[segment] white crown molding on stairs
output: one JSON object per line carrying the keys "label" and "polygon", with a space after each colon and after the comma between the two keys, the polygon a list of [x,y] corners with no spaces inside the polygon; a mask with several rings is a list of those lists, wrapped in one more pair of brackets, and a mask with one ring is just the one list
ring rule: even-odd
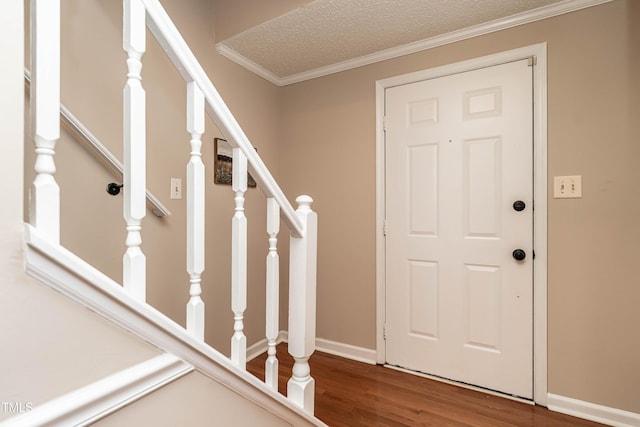
{"label": "white crown molding on stairs", "polygon": [[197,340],[188,334],[185,329],[149,305],[139,302],[127,294],[122,287],[105,275],[60,245],[51,244],[45,238],[41,237],[36,229],[27,224],[25,228],[25,260],[27,273],[44,283],[128,331],[191,365],[200,372],[269,412],[295,425],[308,424],[324,426],[321,421],[311,416],[281,395],[247,372],[238,368],[226,357],[205,343]]}
{"label": "white crown molding on stairs", "polygon": [[388,49],[312,70],[281,77],[274,74],[228,47],[222,42],[215,45],[218,53],[278,86],[284,86],[320,77],[403,56],[483,35],[557,16],[613,1],[614,0],[566,0],[566,1],[535,9],[470,27]]}
{"label": "white crown molding on stairs", "polygon": [[106,416],[172,382],[193,371],[192,367],[173,355],[163,354],[113,374],[107,377],[41,404],[29,411],[1,422],[0,426],[22,427],[39,426],[68,425],[79,426],[88,425]]}

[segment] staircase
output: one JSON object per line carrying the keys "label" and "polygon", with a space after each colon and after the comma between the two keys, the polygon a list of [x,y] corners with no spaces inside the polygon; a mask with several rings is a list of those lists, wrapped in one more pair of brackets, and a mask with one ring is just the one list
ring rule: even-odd
{"label": "staircase", "polygon": [[[124,48],[127,55],[127,77],[124,93],[124,128],[123,201],[126,235],[121,285],[60,244],[60,189],[56,180],[55,148],[60,135],[60,9],[59,0],[31,0],[31,98],[32,136],[35,148],[35,177],[30,190],[29,217],[23,236],[6,238],[17,246],[24,244],[23,258],[27,273],[39,283],[26,278],[16,280],[25,286],[11,291],[21,295],[44,284],[94,312],[78,312],[78,319],[92,323],[96,313],[133,335],[131,346],[138,346],[151,356],[119,368],[89,382],[72,387],[54,397],[30,399],[27,393],[13,390],[1,396],[0,425],[87,425],[127,417],[150,396],[170,393],[174,389],[197,395],[219,389],[208,413],[201,414],[212,425],[324,425],[313,416],[314,384],[308,362],[315,346],[315,311],[317,216],[311,208],[312,198],[300,195],[294,209],[158,0],[123,0]],[[142,244],[147,207],[146,159],[146,98],[142,70],[148,28],[183,78],[187,110],[185,146],[190,148],[186,170],[186,271],[189,276],[185,328],[147,303],[147,264]],[[232,148],[234,206],[231,221],[231,310],[233,314],[233,331],[229,331],[231,352],[229,358],[205,342],[205,304],[201,296],[205,257],[205,170],[201,152],[206,115],[210,117]],[[267,226],[265,338],[268,355],[264,383],[246,372],[247,350],[244,320],[247,307],[248,229],[244,206],[249,172],[266,199]],[[279,338],[279,255],[277,245],[281,221],[290,233],[288,332],[288,349],[295,362],[286,397],[277,393],[278,367],[275,348]],[[184,385],[200,381],[206,383],[204,392]],[[180,420],[180,425],[199,425],[202,421]],[[13,257],[15,248],[7,246],[7,258]],[[15,270],[15,258],[6,264]],[[55,301],[69,311],[78,310]],[[225,402],[235,409],[225,412]],[[36,360],[46,363],[46,356]]]}

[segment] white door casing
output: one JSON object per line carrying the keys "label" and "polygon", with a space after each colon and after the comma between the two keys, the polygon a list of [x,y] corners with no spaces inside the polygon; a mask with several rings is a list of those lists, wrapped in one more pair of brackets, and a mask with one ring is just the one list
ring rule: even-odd
{"label": "white door casing", "polygon": [[[385,363],[388,358],[384,346],[383,331],[385,320],[385,305],[390,297],[385,278],[387,274],[385,263],[385,244],[384,235],[385,201],[389,194],[385,191],[384,168],[388,160],[384,151],[384,133],[382,127],[384,112],[384,92],[389,88],[445,76],[533,57],[538,62],[533,69],[527,67],[529,75],[529,93],[531,93],[531,75],[533,71],[534,126],[532,131],[534,142],[534,159],[535,179],[534,190],[536,201],[535,229],[532,244],[530,224],[527,232],[527,227],[516,226],[517,230],[529,235],[527,243],[521,245],[528,255],[524,263],[517,263],[511,257],[511,251],[516,248],[510,246],[505,255],[505,246],[497,250],[503,254],[500,263],[494,259],[476,259],[460,271],[454,272],[463,281],[469,278],[475,279],[477,283],[484,283],[485,289],[491,289],[492,277],[502,276],[504,281],[504,267],[500,267],[505,261],[514,264],[508,266],[527,271],[530,279],[532,254],[532,248],[536,247],[536,257],[534,281],[535,297],[534,349],[535,357],[535,379],[534,398],[537,403],[546,404],[546,113],[546,77],[545,73],[546,63],[546,46],[541,44],[425,71],[392,78],[377,82],[378,98],[378,170],[377,181],[378,195],[377,214],[379,227],[377,244],[378,320],[378,337],[377,354],[379,363]],[[466,238],[474,244],[487,243],[494,248],[500,246],[499,239],[486,235],[489,226],[496,217],[491,217],[497,211],[485,208],[488,204],[484,203],[491,194],[486,194],[479,199],[471,199],[469,207],[476,206],[472,209],[486,217],[476,216],[472,222],[467,221],[467,234],[479,234]],[[467,343],[466,350],[475,350],[481,354],[495,355],[496,349],[491,349],[492,341],[496,339],[496,335],[487,334],[496,324],[497,318],[471,312],[475,319],[472,330],[465,331],[476,335]],[[474,143],[458,144],[458,153],[467,158],[467,164],[472,158],[483,159],[481,163],[496,157],[495,149],[501,144],[489,138],[484,140],[476,139]],[[470,174],[476,177],[470,180],[468,175],[444,190],[443,203],[453,203],[448,201],[458,188],[458,192],[490,187],[481,185],[488,182],[484,173],[479,174],[477,168],[474,173],[472,166]],[[483,102],[491,99],[499,85],[481,84],[480,87],[468,89],[475,92],[476,99],[467,95],[471,114],[483,112]],[[414,263],[408,265],[403,274],[413,270],[413,274],[423,275],[435,274],[434,269],[450,268],[427,262],[421,262],[418,257],[414,257]],[[492,297],[486,301],[495,304],[503,304],[506,297],[519,300],[533,297],[515,286],[506,287],[506,295],[498,299]],[[430,161],[429,156],[433,154],[436,147],[427,145],[412,148],[416,155],[414,161],[419,158]],[[428,102],[418,102],[414,107],[414,119],[419,120],[431,114]],[[423,229],[429,229],[429,221],[451,221],[461,223],[463,218],[430,218],[426,215],[416,226]],[[418,314],[414,313],[413,321],[424,326],[435,319],[423,313]],[[417,174],[414,178],[425,180],[430,179],[428,173],[421,169],[416,169]],[[531,392],[526,393],[521,389],[513,394],[531,397]],[[527,203],[527,211],[531,214],[532,203],[528,203],[531,198],[530,194],[528,199],[523,197]],[[475,292],[475,299],[485,297],[490,294]],[[461,308],[454,316],[466,317],[465,311]],[[451,146],[456,146],[455,137],[445,140]],[[498,217],[517,213],[512,210],[502,212]],[[503,188],[504,196],[510,198],[509,190]],[[468,360],[455,362],[466,367]],[[464,318],[461,323],[469,325],[469,318]],[[391,233],[392,224],[387,224],[387,231]],[[477,379],[461,379],[478,383]],[[479,381],[480,385],[496,388]],[[458,95],[463,105],[464,95]],[[528,145],[531,151],[531,138],[529,138]],[[428,288],[422,288],[422,292],[429,292]],[[447,373],[434,373],[448,377]],[[520,215],[517,219],[522,219],[527,215]],[[527,346],[522,347],[521,343],[516,346],[523,349]],[[530,304],[528,318],[531,319]],[[531,344],[526,351],[530,354]],[[466,188],[462,183],[466,180]],[[528,365],[532,363],[529,357]],[[528,389],[531,390],[530,380]],[[481,253],[488,252],[482,249]]]}
{"label": "white door casing", "polygon": [[[527,60],[513,62],[386,89],[385,125],[386,135],[386,235],[387,239],[386,278],[386,363],[526,398],[532,398],[532,162],[532,70]],[[530,256],[517,262],[512,255],[514,249]],[[517,212],[511,205],[517,200],[524,202],[526,208]]]}

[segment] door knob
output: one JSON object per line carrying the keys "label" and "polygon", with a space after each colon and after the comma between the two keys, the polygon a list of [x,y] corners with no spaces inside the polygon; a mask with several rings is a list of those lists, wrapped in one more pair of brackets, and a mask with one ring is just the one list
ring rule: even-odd
{"label": "door knob", "polygon": [[526,257],[526,253],[524,250],[520,249],[515,249],[512,254],[513,258],[517,260],[517,261],[521,261],[525,259]]}
{"label": "door knob", "polygon": [[522,200],[518,200],[513,203],[513,208],[514,210],[519,212],[525,209],[526,205],[525,202],[521,201]]}

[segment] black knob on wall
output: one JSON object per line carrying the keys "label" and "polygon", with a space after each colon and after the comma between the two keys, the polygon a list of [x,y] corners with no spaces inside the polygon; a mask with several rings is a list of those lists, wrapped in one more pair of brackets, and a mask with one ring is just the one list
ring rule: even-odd
{"label": "black knob on wall", "polygon": [[518,200],[513,203],[513,208],[514,210],[519,212],[525,209],[526,205],[524,201]]}
{"label": "black knob on wall", "polygon": [[525,259],[526,257],[526,253],[524,250],[520,249],[515,249],[512,254],[513,258],[519,261],[521,261]]}
{"label": "black knob on wall", "polygon": [[107,191],[110,195],[114,196],[119,194],[123,185],[124,184],[109,183],[107,187]]}

